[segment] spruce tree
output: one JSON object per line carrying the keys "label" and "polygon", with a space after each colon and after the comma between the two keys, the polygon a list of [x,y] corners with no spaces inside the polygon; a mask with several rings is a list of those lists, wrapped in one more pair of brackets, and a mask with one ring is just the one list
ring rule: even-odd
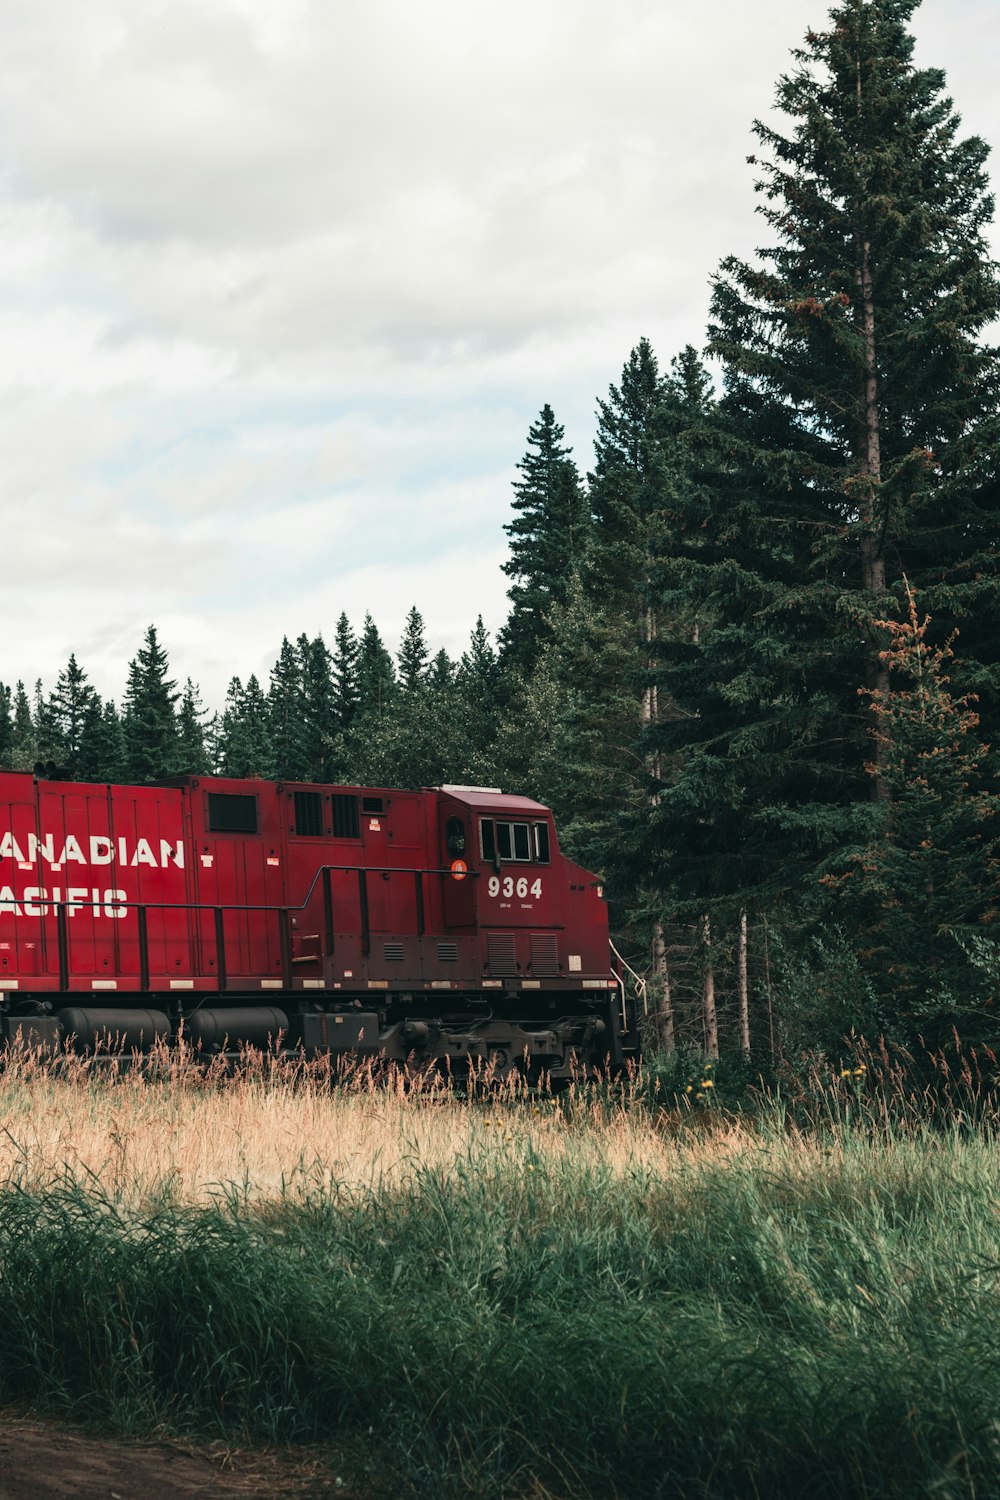
{"label": "spruce tree", "polygon": [[359,645],[346,614],[342,612],[337,622],[332,657],[333,701],[334,716],[338,732],[342,735],[348,735],[357,718],[360,696],[359,673]]}
{"label": "spruce tree", "polygon": [[334,701],[334,687],[330,654],[321,635],[311,641],[303,634],[298,639],[297,645],[302,685],[302,720],[304,736],[304,761],[308,780],[330,783],[336,779],[336,763],[334,751],[337,728]]}
{"label": "spruce tree", "polygon": [[565,601],[569,579],[583,564],[590,540],[591,524],[589,502],[569,447],[564,445],[564,429],[547,403],[528,432],[528,449],[518,465],[521,477],[514,482],[513,520],[503,527],[510,539],[510,556],[501,566],[514,581],[508,591],[512,609],[501,636],[505,660],[527,674],[551,632],[548,620],[552,607]]}
{"label": "spruce tree", "polygon": [[177,771],[177,723],[175,707],[179,697],[175,682],[168,677],[169,667],[167,655],[159,641],[155,627],[150,624],[139,651],[130,664],[124,703],[123,725],[126,757],[126,773],[130,779],[141,783],[171,777]]}
{"label": "spruce tree", "polygon": [[23,681],[18,680],[13,697],[12,714],[12,739],[10,755],[11,768],[17,770],[31,770],[38,758],[36,733],[31,711],[31,707]]}
{"label": "spruce tree", "polygon": [[399,683],[404,693],[413,693],[419,690],[426,680],[429,653],[423,618],[416,606],[412,606],[406,619],[397,658]]}
{"label": "spruce tree", "polygon": [[251,675],[244,687],[237,676],[230,681],[215,748],[217,774],[237,778],[265,776],[271,763],[273,751],[270,740],[266,700],[256,675]]}
{"label": "spruce tree", "polygon": [[278,658],[271,670],[267,699],[267,709],[272,756],[270,774],[278,780],[300,781],[307,779],[306,729],[301,660],[298,652],[286,636],[282,641]]}
{"label": "spruce tree", "polygon": [[56,686],[49,698],[49,715],[57,738],[61,766],[73,779],[81,774],[79,762],[82,734],[89,707],[95,702],[97,695],[87,680],[87,675],[78,665],[75,654],[71,654],[66,668],[59,673]]}
{"label": "spruce tree", "polygon": [[1000,592],[996,548],[997,360],[979,337],[1000,309],[1000,286],[983,234],[992,209],[984,172],[985,145],[963,138],[939,70],[915,68],[907,25],[917,0],[850,0],[833,8],[827,29],[809,34],[777,92],[787,132],[758,123],[761,212],[773,238],[754,263],[727,258],[715,283],[710,348],[723,364],[724,395],[706,447],[705,482],[687,488],[663,577],[666,593],[701,621],[696,644],[674,656],[670,680],[676,715],[660,737],[675,775],[664,778],[659,836],[676,890],[688,898],[776,902],[809,894],[825,861],[861,840],[877,815],[865,802],[889,796],[871,694],[889,691],[885,623],[905,609],[903,575],[909,573],[943,636],[967,618],[953,674],[961,689],[997,685]]}
{"label": "spruce tree", "polygon": [[371,615],[366,613],[360,642],[358,675],[359,691],[359,717],[381,716],[393,701],[397,687],[394,667],[391,656],[385,647],[377,627]]}
{"label": "spruce tree", "polygon": [[12,759],[14,739],[14,728],[12,718],[12,708],[13,696],[10,688],[0,682],[0,768],[12,769]]}
{"label": "spruce tree", "polygon": [[195,776],[207,774],[211,768],[205,740],[206,716],[199,690],[192,680],[188,677],[181,696],[177,719],[177,763],[180,773]]}

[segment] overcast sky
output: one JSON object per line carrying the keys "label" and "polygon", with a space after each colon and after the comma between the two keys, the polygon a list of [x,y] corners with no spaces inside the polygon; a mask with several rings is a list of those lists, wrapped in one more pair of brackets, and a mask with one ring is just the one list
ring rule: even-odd
{"label": "overcast sky", "polygon": [[[826,10],[805,0],[367,0],[0,0],[0,501],[4,539],[0,681],[53,679],[73,650],[101,693],[118,697],[146,625],[156,622],[177,678],[194,677],[211,707],[220,705],[230,676],[267,675],[284,633],[331,634],[341,609],[359,626],[369,608],[392,648],[412,602],[425,614],[432,646],[461,652],[478,612],[494,633],[505,617],[504,536],[515,466],[541,404],[551,402],[584,471],[590,465],[594,406],[643,334],[665,363],[685,342],[703,343],[710,275],[726,252],[747,252],[761,238],[747,158],[752,117],[767,112],[790,49]],[[992,0],[927,0],[915,16],[919,62],[942,65],[968,131],[1000,142],[996,84],[1000,7]]]}

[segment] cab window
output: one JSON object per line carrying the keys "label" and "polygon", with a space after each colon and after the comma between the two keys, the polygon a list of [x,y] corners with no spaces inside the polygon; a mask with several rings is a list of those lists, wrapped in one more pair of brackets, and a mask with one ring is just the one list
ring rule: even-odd
{"label": "cab window", "polygon": [[528,863],[532,862],[545,864],[549,862],[549,841],[547,824],[484,818],[480,822],[480,842],[482,858],[486,863]]}

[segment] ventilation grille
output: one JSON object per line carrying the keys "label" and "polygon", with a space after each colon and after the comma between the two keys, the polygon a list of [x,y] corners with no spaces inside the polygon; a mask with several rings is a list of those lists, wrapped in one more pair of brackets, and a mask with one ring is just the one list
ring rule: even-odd
{"label": "ventilation grille", "polygon": [[358,799],[356,795],[333,793],[330,798],[332,813],[333,836],[340,838],[358,838],[360,834]]}
{"label": "ventilation grille", "polygon": [[401,942],[385,942],[383,946],[383,951],[384,961],[389,962],[402,962],[404,959],[404,944]]}
{"label": "ventilation grille", "polygon": [[452,963],[457,961],[458,956],[457,943],[445,941],[443,942],[439,941],[437,945],[437,956],[439,961]]}
{"label": "ventilation grille", "polygon": [[487,937],[487,958],[490,974],[494,976],[514,975],[517,973],[515,939],[515,933],[491,933]]}
{"label": "ventilation grille", "polygon": [[560,971],[558,956],[558,942],[555,934],[532,934],[530,939],[531,967],[533,974],[537,976],[556,976]]}

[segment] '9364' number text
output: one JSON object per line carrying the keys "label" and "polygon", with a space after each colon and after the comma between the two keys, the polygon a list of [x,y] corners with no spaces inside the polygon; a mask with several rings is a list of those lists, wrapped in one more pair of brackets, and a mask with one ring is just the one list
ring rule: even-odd
{"label": "'9364' number text", "polygon": [[488,894],[492,897],[502,896],[506,898],[517,897],[523,899],[530,893],[532,897],[540,898],[542,894],[542,882],[540,877],[529,884],[527,877],[523,876],[516,879],[511,876],[499,877],[493,874],[488,881]]}

